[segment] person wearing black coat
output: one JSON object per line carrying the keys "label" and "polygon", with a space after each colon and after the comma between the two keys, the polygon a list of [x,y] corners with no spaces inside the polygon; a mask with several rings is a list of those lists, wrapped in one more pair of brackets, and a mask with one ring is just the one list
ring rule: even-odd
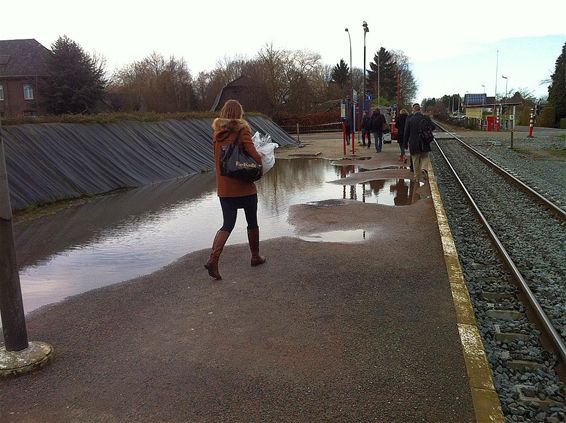
{"label": "person wearing black coat", "polygon": [[406,121],[408,117],[408,113],[406,109],[401,109],[400,113],[396,120],[397,134],[397,142],[399,143],[400,153],[400,161],[404,163],[407,159],[405,153],[405,151],[408,147],[404,140],[404,130]]}
{"label": "person wearing black coat", "polygon": [[381,152],[382,148],[383,132],[383,127],[386,122],[384,115],[381,114],[379,108],[376,108],[373,112],[370,121],[370,130],[374,136],[376,152]]}
{"label": "person wearing black coat", "polygon": [[371,145],[370,128],[371,117],[367,115],[367,111],[363,111],[363,116],[361,121],[362,139],[362,146],[366,146],[365,140],[367,139],[368,142],[367,147],[369,149]]}
{"label": "person wearing black coat", "polygon": [[413,114],[406,120],[403,139],[405,144],[408,144],[412,162],[412,166],[414,170],[414,179],[420,181],[422,170],[427,169],[430,163],[429,153],[431,150],[430,143],[423,140],[419,134],[419,130],[421,127],[421,122],[425,121],[425,123],[431,130],[435,128],[435,126],[429,117],[422,114],[419,103],[415,103],[413,106]]}

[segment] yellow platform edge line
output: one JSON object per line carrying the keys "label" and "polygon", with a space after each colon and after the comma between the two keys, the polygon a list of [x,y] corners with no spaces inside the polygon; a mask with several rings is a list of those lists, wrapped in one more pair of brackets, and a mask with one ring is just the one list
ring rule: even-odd
{"label": "yellow platform edge line", "polygon": [[428,174],[431,193],[435,209],[444,253],[444,257],[449,278],[456,314],[457,324],[463,350],[464,357],[477,423],[491,422],[504,423],[504,418],[499,398],[494,386],[492,375],[476,320],[468,290],[465,283],[456,248],[450,229],[434,173],[432,167],[429,167]]}

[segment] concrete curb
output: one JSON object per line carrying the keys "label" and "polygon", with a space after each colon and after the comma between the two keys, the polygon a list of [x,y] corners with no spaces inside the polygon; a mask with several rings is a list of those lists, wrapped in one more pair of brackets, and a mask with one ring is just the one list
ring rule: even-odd
{"label": "concrete curb", "polygon": [[456,248],[447,219],[436,180],[431,167],[428,172],[431,191],[441,237],[445,260],[455,307],[457,324],[462,346],[477,422],[505,422],[499,398],[494,386],[491,372],[475,317],[468,290],[465,283]]}

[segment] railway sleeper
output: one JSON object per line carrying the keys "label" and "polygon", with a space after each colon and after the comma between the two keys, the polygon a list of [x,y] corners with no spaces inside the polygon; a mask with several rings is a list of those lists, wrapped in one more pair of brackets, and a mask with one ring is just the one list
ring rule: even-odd
{"label": "railway sleeper", "polygon": [[521,312],[515,310],[501,309],[491,309],[486,312],[486,315],[493,319],[511,321],[521,320],[521,319],[525,318],[525,314]]}
{"label": "railway sleeper", "polygon": [[549,398],[543,393],[539,393],[537,388],[535,386],[527,385],[515,385],[514,388],[518,394],[519,400],[524,403],[532,405],[536,407],[544,410],[548,410],[554,407],[560,407],[563,405],[561,403],[556,401]]}

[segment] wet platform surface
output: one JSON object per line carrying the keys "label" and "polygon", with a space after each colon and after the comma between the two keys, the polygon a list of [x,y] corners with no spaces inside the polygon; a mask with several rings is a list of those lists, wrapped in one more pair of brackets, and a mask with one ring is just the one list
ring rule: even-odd
{"label": "wet platform surface", "polygon": [[[215,190],[214,174],[202,174],[191,177],[162,183],[97,198],[79,206],[66,208],[32,220],[19,222],[15,227],[15,238],[25,310],[31,312],[42,306],[60,301],[67,297],[153,272],[188,253],[209,247],[210,237],[221,225],[221,214]],[[258,213],[262,228],[262,239],[296,235],[295,227],[288,222],[288,210],[293,204],[332,199],[347,199],[370,203],[402,206],[410,204],[420,199],[416,183],[409,181],[406,172],[395,175],[389,170],[370,172],[359,166],[345,166],[321,159],[278,160],[275,168],[266,175],[258,185],[260,203]],[[236,229],[228,244],[246,242],[245,221],[241,210]],[[305,240],[318,241],[329,236],[323,235]],[[362,178],[362,182],[355,181],[356,176]],[[332,240],[340,241],[336,236]]]}
{"label": "wet platform surface", "polygon": [[[57,354],[53,364],[39,372],[17,379],[0,381],[0,422],[66,421],[175,422],[368,422],[474,422],[475,418],[443,252],[433,204],[427,186],[418,189],[421,200],[402,207],[342,199],[308,201],[290,206],[288,218],[296,236],[271,239],[260,243],[268,263],[256,268],[249,267],[249,251],[246,245],[228,245],[221,260],[222,281],[211,281],[202,266],[209,251],[194,251],[155,273],[128,282],[91,291],[36,312],[27,320],[30,339],[52,343]],[[308,241],[299,237],[315,237],[340,231],[363,239]],[[354,178],[374,178],[360,173]]]}

